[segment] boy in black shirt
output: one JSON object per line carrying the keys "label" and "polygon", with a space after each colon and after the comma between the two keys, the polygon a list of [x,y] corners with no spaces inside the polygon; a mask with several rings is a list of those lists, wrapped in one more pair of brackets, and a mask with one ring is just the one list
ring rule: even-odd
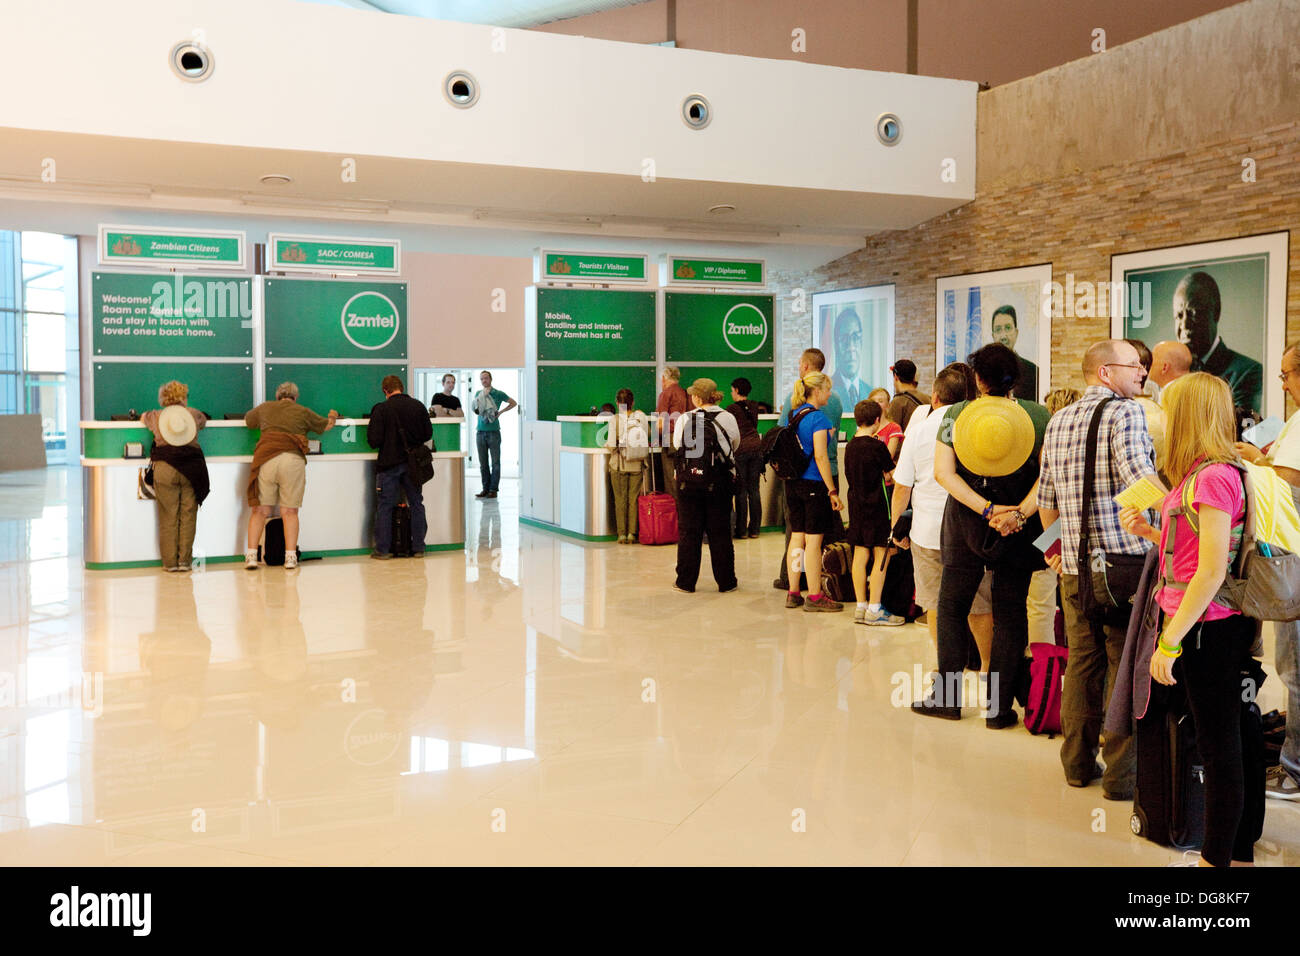
{"label": "boy in black shirt", "polygon": [[[857,624],[895,626],[904,624],[904,618],[886,612],[881,606],[891,525],[888,502],[884,490],[884,482],[892,473],[894,462],[886,445],[875,437],[881,425],[882,408],[878,402],[863,399],[853,408],[857,431],[845,448],[844,470],[848,483],[849,524],[847,539],[854,547],[852,572],[854,587],[858,600],[854,619]],[[869,588],[870,602],[863,600],[868,594],[867,558],[872,560]]]}

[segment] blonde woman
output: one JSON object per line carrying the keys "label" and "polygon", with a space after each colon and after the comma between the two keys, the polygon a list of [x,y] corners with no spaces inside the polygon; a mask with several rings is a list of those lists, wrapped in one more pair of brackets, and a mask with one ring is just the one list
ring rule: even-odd
{"label": "blonde woman", "polygon": [[1044,398],[1044,404],[1050,414],[1054,415],[1061,410],[1081,400],[1082,394],[1078,389],[1065,387],[1050,390]]}
{"label": "blonde woman", "polygon": [[159,544],[162,567],[167,572],[189,572],[191,567],[198,509],[209,493],[209,478],[204,455],[197,442],[197,432],[205,426],[207,419],[204,413],[187,407],[188,387],[179,381],[169,381],[160,387],[158,395],[160,408],[145,412],[140,421],[151,430],[154,440],[151,456],[153,464],[155,495],[158,507]]}
{"label": "blonde woman", "polygon": [[1167,583],[1155,595],[1163,613],[1157,646],[1149,664],[1152,678],[1164,685],[1183,683],[1195,724],[1197,745],[1205,765],[1205,835],[1200,866],[1252,865],[1255,825],[1246,791],[1262,790],[1263,779],[1248,778],[1241,737],[1241,670],[1248,665],[1258,623],[1213,600],[1241,543],[1245,514],[1245,497],[1234,444],[1235,426],[1231,388],[1220,378],[1204,373],[1191,373],[1163,395],[1167,421],[1166,469],[1174,488],[1161,505],[1160,531],[1155,529],[1135,509],[1124,509],[1119,517],[1126,530],[1161,546],[1172,545],[1172,560],[1162,557],[1162,572]]}
{"label": "blonde woman", "polygon": [[[829,442],[835,441],[836,429],[821,411],[831,398],[832,380],[822,372],[809,372],[795,382],[791,403],[790,426],[796,430],[801,448],[809,460],[801,478],[785,483],[787,523],[791,533],[787,556],[787,573],[790,586],[787,595],[786,608],[804,607],[805,611],[842,611],[843,605],[821,593],[821,557],[823,536],[832,530],[832,523],[841,519],[834,513],[842,509],[828,451]],[[800,571],[806,571],[809,594],[806,602],[798,589]]]}

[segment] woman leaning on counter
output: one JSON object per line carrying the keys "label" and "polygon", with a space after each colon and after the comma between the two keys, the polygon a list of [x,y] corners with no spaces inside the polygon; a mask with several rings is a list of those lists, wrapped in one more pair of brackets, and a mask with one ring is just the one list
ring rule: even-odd
{"label": "woman leaning on counter", "polygon": [[151,458],[153,463],[155,495],[158,507],[159,544],[162,566],[165,571],[190,571],[198,508],[209,494],[209,478],[204,455],[197,441],[197,431],[205,426],[207,418],[203,413],[187,406],[188,386],[178,381],[169,381],[159,388],[159,409],[145,412],[140,421],[149,428],[154,438]]}

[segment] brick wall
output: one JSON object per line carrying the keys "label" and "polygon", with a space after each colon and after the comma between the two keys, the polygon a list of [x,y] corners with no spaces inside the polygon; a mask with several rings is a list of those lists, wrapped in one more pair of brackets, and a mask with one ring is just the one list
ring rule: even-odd
{"label": "brick wall", "polygon": [[[1052,262],[1054,280],[1065,284],[1067,272],[1077,281],[1110,282],[1110,255],[1285,230],[1291,230],[1287,314],[1287,341],[1300,339],[1300,121],[1293,121],[1165,156],[1106,165],[1042,181],[982,189],[971,203],[908,230],[873,235],[863,248],[806,274],[774,274],[780,317],[778,394],[789,395],[800,350],[811,345],[811,293],[890,282],[896,285],[895,357],[911,357],[917,364],[923,388],[935,375],[935,281],[937,277]],[[1052,329],[1052,386],[1082,386],[1079,360],[1090,343],[1109,336],[1109,317],[1055,319]],[[1243,183],[1241,160],[1249,156],[1256,161],[1256,183]],[[806,291],[808,312],[799,316],[792,313],[795,289]],[[1266,382],[1274,382],[1275,369],[1266,369]]]}

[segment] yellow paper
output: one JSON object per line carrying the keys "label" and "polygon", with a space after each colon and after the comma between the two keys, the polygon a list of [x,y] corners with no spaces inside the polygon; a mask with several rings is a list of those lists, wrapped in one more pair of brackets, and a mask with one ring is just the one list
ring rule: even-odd
{"label": "yellow paper", "polygon": [[1162,501],[1166,494],[1165,490],[1149,477],[1143,477],[1116,495],[1113,500],[1122,508],[1131,507],[1141,511],[1153,508]]}

